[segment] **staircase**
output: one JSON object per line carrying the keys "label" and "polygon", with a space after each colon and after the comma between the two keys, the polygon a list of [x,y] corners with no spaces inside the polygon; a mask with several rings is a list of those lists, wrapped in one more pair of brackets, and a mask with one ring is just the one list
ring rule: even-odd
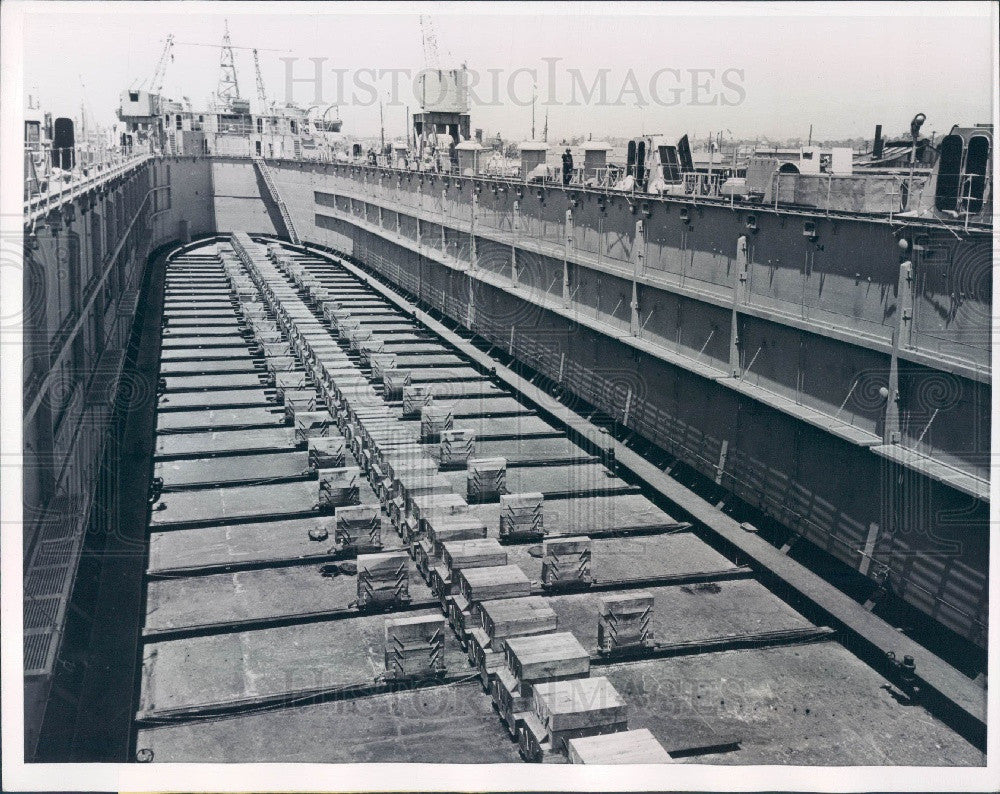
{"label": "staircase", "polygon": [[255,166],[266,184],[271,197],[277,206],[286,229],[289,240],[294,244],[299,245],[300,239],[295,229],[290,215],[276,187],[269,169],[263,157],[259,156],[253,156],[252,159]]}

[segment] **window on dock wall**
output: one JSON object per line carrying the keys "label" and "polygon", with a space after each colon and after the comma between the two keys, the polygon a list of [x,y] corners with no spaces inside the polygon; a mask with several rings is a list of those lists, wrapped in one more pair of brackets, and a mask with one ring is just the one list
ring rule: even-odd
{"label": "window on dock wall", "polygon": [[[263,134],[263,119],[259,117],[256,120],[256,129],[258,134]],[[259,148],[259,142],[258,145]]]}

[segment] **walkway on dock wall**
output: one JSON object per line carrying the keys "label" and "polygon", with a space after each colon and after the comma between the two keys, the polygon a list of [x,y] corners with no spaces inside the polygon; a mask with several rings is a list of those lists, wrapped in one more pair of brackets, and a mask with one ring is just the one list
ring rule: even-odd
{"label": "walkway on dock wall", "polygon": [[[933,305],[950,300],[927,274],[939,272],[938,261],[953,261],[957,278],[989,279],[988,239],[979,231],[957,240],[949,230],[906,227],[901,232],[879,219],[818,217],[809,236],[781,230],[804,225],[801,214],[660,201],[630,202],[623,197],[480,180],[386,173],[371,169],[278,162],[269,167],[303,238],[352,254],[397,284],[611,416],[780,526],[778,546],[812,543],[867,579],[873,595],[890,592],[980,649],[985,647],[987,613],[988,486],[985,449],[989,446],[988,294],[971,290],[940,328]],[[904,288],[915,295],[911,309],[895,303]],[[899,262],[908,255],[918,264],[915,273]],[[915,249],[901,254],[899,234]],[[611,361],[629,361],[626,368],[608,368]],[[719,249],[728,234],[734,249]],[[807,285],[799,265],[807,257]],[[866,264],[853,264],[863,250]]]}
{"label": "walkway on dock wall", "polygon": [[[182,251],[167,268],[146,590],[141,682],[134,751],[139,761],[494,762],[594,762],[623,748],[650,762],[884,764],[983,764],[983,753],[930,714],[918,721],[900,688],[839,644],[840,636],[772,593],[749,568],[705,542],[702,527],[675,515],[634,478],[512,384],[506,367],[491,364],[391,290],[336,256],[239,235]],[[608,630],[634,604],[644,604],[634,631]],[[543,673],[533,673],[535,637],[548,650]],[[552,722],[553,697],[574,722]]]}

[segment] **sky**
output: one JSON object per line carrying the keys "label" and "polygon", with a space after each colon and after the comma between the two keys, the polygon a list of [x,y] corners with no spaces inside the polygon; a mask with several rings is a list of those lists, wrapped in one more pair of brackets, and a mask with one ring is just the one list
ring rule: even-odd
{"label": "sky", "polygon": [[[990,4],[834,6],[793,3],[704,7],[597,3],[541,7],[493,3],[479,6],[427,4],[442,67],[464,64],[481,80],[471,125],[508,138],[530,137],[532,120],[531,97],[534,90],[536,135],[540,137],[547,112],[550,139],[589,134],[596,138],[651,134],[707,136],[714,131],[744,139],[806,137],[812,124],[815,141],[871,136],[877,122],[890,134],[904,132],[916,112],[926,113],[925,133],[992,120],[993,43]],[[321,59],[320,99],[338,104],[346,133],[376,135],[384,122],[387,138],[404,134],[407,105],[416,110],[411,78],[426,64],[418,5],[197,3],[82,3],[57,10],[43,2],[28,8],[24,31],[24,84],[55,115],[77,115],[83,99],[92,118],[110,123],[121,91],[150,78],[169,33],[178,41],[166,72],[164,93],[206,108],[219,77],[219,49],[187,43],[219,45],[227,19],[233,45],[260,48],[261,72],[270,98],[285,99],[287,70],[296,79],[291,98],[306,106],[315,104],[315,59]],[[257,98],[251,51],[235,51],[241,95]],[[383,97],[382,123],[376,93]]]}

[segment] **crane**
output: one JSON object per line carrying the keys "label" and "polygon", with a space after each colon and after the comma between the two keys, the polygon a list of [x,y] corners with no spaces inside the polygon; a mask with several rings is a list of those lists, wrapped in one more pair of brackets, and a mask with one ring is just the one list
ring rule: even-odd
{"label": "crane", "polygon": [[420,15],[421,36],[423,45],[425,65],[429,68],[440,68],[440,59],[438,51],[436,31],[433,22],[429,16],[425,15]]}
{"label": "crane", "polygon": [[[150,93],[159,93],[162,89],[166,69],[168,61],[173,61],[172,49],[175,42],[173,34],[169,34],[167,38],[159,59],[152,75],[149,79],[149,87]],[[148,82],[144,80],[138,86],[139,89]]]}
{"label": "crane", "polygon": [[[436,69],[442,69],[441,54],[439,49],[437,33],[435,24],[429,15],[420,15],[421,36],[424,50],[425,65],[429,68]],[[446,63],[451,63],[453,59],[450,51],[446,47],[443,52]]]}
{"label": "crane", "polygon": [[257,94],[261,104],[262,110],[265,110],[267,106],[267,100],[265,87],[261,73],[258,55],[258,51],[255,47],[252,51],[256,77]]}

